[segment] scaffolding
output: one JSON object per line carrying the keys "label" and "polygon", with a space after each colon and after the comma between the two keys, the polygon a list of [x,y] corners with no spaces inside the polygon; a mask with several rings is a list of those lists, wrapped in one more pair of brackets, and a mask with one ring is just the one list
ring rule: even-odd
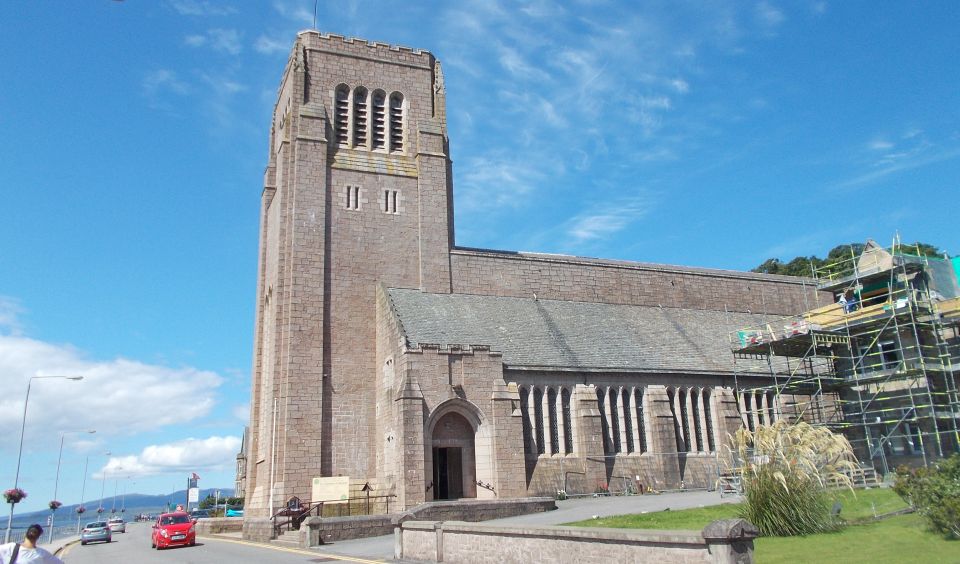
{"label": "scaffolding", "polygon": [[919,247],[904,245],[897,238],[888,250],[869,240],[861,253],[813,269],[816,308],[795,316],[772,318],[760,325],[743,328],[730,334],[739,411],[746,428],[781,418],[829,426],[846,434],[860,460],[885,474],[900,465],[921,466],[960,451],[960,396],[956,378],[960,363],[960,288],[957,281],[958,260],[924,255]]}

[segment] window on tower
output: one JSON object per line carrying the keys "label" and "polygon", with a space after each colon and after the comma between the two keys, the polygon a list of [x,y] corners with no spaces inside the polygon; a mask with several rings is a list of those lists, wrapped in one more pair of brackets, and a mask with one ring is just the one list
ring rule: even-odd
{"label": "window on tower", "polygon": [[372,143],[371,148],[374,150],[384,150],[386,146],[385,132],[386,128],[386,93],[381,90],[375,90],[371,98],[372,102]]}
{"label": "window on tower", "polygon": [[402,94],[398,92],[393,92],[390,97],[389,119],[390,145],[389,152],[403,152],[404,148],[404,136],[403,132],[404,126],[404,99]]}
{"label": "window on tower", "polygon": [[368,118],[368,92],[366,88],[362,87],[358,87],[354,90],[353,101],[353,147],[358,148],[367,148]]}
{"label": "window on tower", "polygon": [[399,214],[399,205],[398,207],[399,195],[399,190],[385,189],[383,193],[383,204],[382,208],[385,213],[394,214]]}
{"label": "window on tower", "polygon": [[335,113],[334,120],[335,140],[338,145],[346,146],[348,143],[349,102],[350,97],[349,86],[342,84],[336,88],[335,97]]}

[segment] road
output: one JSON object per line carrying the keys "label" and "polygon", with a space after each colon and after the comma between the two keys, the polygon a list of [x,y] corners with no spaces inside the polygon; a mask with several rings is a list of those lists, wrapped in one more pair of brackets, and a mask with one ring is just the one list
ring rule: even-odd
{"label": "road", "polygon": [[126,533],[115,533],[111,543],[96,543],[83,546],[76,542],[61,552],[60,557],[68,564],[139,563],[163,563],[192,564],[237,563],[276,564],[328,562],[341,561],[366,563],[375,561],[354,557],[330,554],[317,550],[309,551],[261,545],[239,541],[204,538],[198,538],[196,546],[171,548],[158,551],[150,547],[150,523],[128,523]]}
{"label": "road", "polygon": [[[150,548],[150,523],[129,523],[125,534],[115,534],[111,544],[94,544],[83,546],[77,543],[66,548],[61,557],[68,564],[135,563],[254,563],[272,564],[334,562],[338,561],[363,563],[380,562],[393,558],[393,535],[336,542],[312,550],[290,549],[229,539],[199,537],[196,547],[183,547],[157,551]],[[737,502],[738,498],[721,499],[717,492],[690,491],[653,495],[580,498],[557,502],[558,510],[495,520],[487,523],[502,525],[535,526],[556,525],[590,518],[594,516],[608,516],[690,508]]]}

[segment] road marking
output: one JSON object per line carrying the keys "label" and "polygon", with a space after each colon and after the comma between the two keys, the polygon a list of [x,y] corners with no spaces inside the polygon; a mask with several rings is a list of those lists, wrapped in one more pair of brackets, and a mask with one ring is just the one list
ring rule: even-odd
{"label": "road marking", "polygon": [[325,553],[300,549],[289,548],[266,544],[247,541],[227,539],[216,537],[206,537],[199,537],[207,540],[211,540],[257,547],[305,555],[329,558],[336,560],[361,563],[364,564],[382,564],[385,560],[372,560],[355,557]]}

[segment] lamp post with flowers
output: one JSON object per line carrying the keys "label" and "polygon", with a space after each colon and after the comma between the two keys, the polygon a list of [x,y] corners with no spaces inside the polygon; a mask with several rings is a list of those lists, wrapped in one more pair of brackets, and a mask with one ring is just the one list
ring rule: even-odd
{"label": "lamp post with flowers", "polygon": [[66,379],[76,381],[82,380],[84,376],[34,376],[30,377],[25,398],[18,453],[18,457],[16,470],[14,487],[4,492],[5,501],[10,504],[10,511],[5,536],[5,543],[9,543],[11,531],[14,508],[17,503],[26,497],[26,492],[19,488],[19,473],[21,464],[23,444],[27,410],[32,382],[35,379],[48,379],[53,378]]}
{"label": "lamp post with flowers", "polygon": [[[51,511],[48,538],[48,542],[52,542],[55,522],[55,512],[62,504],[57,498],[59,480],[59,476],[62,459],[62,453],[65,435],[70,432],[62,432],[61,436],[55,482],[55,487],[53,499],[47,504]],[[96,432],[95,430],[88,430],[87,433],[92,434]],[[81,506],[83,501],[81,496]]]}
{"label": "lamp post with flowers", "polygon": [[[101,489],[101,493],[99,505],[97,511],[99,520],[104,510],[103,503],[104,496],[106,475],[107,473],[105,469],[101,473],[102,484]],[[109,457],[112,453],[108,450],[104,455]]]}

